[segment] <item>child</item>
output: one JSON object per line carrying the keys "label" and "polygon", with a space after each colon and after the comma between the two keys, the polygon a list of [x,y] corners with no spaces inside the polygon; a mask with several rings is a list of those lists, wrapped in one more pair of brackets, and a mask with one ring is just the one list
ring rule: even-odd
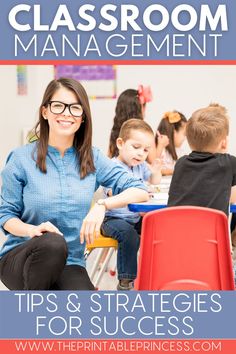
{"label": "child", "polygon": [[152,93],[150,87],[144,87],[143,85],[139,85],[138,90],[132,89],[128,89],[121,93],[117,100],[117,104],[115,110],[115,115],[113,125],[110,136],[108,156],[112,158],[113,157],[118,156],[119,151],[116,145],[116,141],[119,135],[120,129],[123,123],[129,119],[134,117],[138,119],[142,119],[143,121],[145,115],[146,103],[152,101]]}
{"label": "child", "polygon": [[[117,266],[119,283],[117,287],[118,290],[130,290],[137,273],[137,253],[139,248],[141,225],[141,218],[139,213],[130,212],[127,207],[106,211],[106,216],[102,226],[102,233],[118,240],[118,245]],[[145,122],[139,119],[130,119],[122,125],[117,142],[117,146],[119,153],[118,157],[113,159],[122,166],[134,176],[144,181],[148,181],[154,184],[159,184],[161,177],[161,166],[160,161],[155,161],[153,165],[149,167],[145,161],[154,140],[154,134],[151,127]]]}
{"label": "child", "polygon": [[183,143],[185,139],[185,131],[187,120],[185,116],[182,113],[175,111],[171,112],[166,112],[163,117],[158,127],[155,139],[156,144],[156,148],[154,152],[150,157],[150,162],[155,158],[161,158],[163,164],[162,169],[162,174],[167,176],[173,174],[174,167],[176,162],[178,158],[177,149],[179,149]]}
{"label": "child", "polygon": [[[152,101],[152,93],[150,87],[145,87],[139,84],[138,89],[127,89],[119,95],[115,109],[115,115],[110,135],[109,144],[108,155],[110,158],[117,157],[119,153],[116,143],[122,124],[126,121],[134,117],[143,120],[145,116],[146,103]],[[104,261],[108,251],[108,249],[104,249],[103,255],[100,260],[100,268],[103,261]]]}
{"label": "child", "polygon": [[190,154],[179,159],[176,164],[170,187],[168,205],[170,206],[185,205],[189,205],[207,207],[220,210],[228,215],[230,196],[232,202],[236,202],[235,193],[235,188],[230,188],[236,185],[236,157],[230,155],[226,153],[228,140],[229,124],[226,109],[218,104],[212,104],[207,107],[200,109],[193,113],[186,127],[186,134],[188,142],[192,151]]}

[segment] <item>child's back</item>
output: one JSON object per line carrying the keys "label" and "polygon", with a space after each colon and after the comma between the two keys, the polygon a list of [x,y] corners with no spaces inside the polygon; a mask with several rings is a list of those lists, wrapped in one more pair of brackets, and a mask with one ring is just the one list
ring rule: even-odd
{"label": "child's back", "polygon": [[187,205],[202,206],[220,210],[228,214],[228,209],[232,185],[236,185],[236,158],[228,154],[222,154],[218,153],[214,154],[205,152],[198,152],[194,151],[187,156],[184,156],[177,161],[169,192],[168,206]]}
{"label": "child's back", "polygon": [[226,114],[226,110],[222,107],[217,105],[210,105],[209,107],[201,109],[193,113],[192,117],[187,124],[186,132],[188,143],[193,151],[188,156],[184,156],[177,161],[174,172],[170,188],[168,206],[190,205],[207,207],[220,210],[228,214],[229,203],[231,192],[231,187],[236,185],[236,158],[226,153],[228,129],[228,118]]}

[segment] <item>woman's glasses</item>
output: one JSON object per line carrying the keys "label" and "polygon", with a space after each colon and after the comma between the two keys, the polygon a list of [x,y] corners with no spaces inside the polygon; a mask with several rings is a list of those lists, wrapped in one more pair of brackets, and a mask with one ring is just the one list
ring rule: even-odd
{"label": "woman's glasses", "polygon": [[81,105],[76,103],[68,104],[58,101],[50,101],[49,104],[50,109],[51,113],[56,114],[62,114],[65,110],[68,107],[70,114],[75,117],[79,117],[82,116],[83,112],[83,109]]}

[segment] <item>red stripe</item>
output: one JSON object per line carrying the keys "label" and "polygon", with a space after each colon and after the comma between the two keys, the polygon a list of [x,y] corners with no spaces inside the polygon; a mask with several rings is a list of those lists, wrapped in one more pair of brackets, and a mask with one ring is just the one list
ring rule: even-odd
{"label": "red stripe", "polygon": [[[169,340],[171,339],[163,340],[153,339],[141,340],[137,339],[129,340],[105,340],[78,340],[58,339],[53,340],[4,340],[0,340],[0,352],[13,354],[20,353],[39,353],[37,354],[59,353],[70,354],[74,352],[95,354],[100,353],[119,354],[130,353],[165,353],[178,354],[181,352],[188,352],[200,354],[209,353],[231,354],[236,352],[236,340],[206,339],[196,340],[181,339]],[[36,346],[32,350],[32,345]]]}
{"label": "red stripe", "polygon": [[80,65],[236,65],[236,60],[78,60],[22,60],[17,59],[13,60],[0,60],[0,65],[57,65],[61,64]]}

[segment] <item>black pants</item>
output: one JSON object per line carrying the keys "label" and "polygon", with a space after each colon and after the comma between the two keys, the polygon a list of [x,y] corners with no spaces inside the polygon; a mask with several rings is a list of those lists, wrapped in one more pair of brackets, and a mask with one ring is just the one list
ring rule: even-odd
{"label": "black pants", "polygon": [[66,265],[67,255],[67,246],[63,237],[54,233],[46,233],[39,237],[35,237],[14,248],[2,257],[0,261],[0,279],[8,289],[13,290],[94,290],[94,287],[90,280],[86,270],[84,267],[77,265]]}

